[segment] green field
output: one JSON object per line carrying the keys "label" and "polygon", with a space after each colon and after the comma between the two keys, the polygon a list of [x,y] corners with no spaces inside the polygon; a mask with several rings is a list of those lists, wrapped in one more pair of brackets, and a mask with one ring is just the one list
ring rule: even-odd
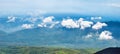
{"label": "green field", "polygon": [[63,48],[49,47],[16,47],[11,46],[7,47],[0,47],[0,54],[92,54],[96,52],[97,51],[99,50],[97,49],[90,48],[86,49],[77,49]]}

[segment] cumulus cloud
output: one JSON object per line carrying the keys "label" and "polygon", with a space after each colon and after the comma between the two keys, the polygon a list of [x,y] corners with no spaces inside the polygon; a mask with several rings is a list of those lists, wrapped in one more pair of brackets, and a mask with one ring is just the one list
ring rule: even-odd
{"label": "cumulus cloud", "polygon": [[82,37],[85,39],[91,39],[104,40],[109,40],[113,39],[112,33],[109,31],[105,31],[107,30],[103,31],[100,33],[95,33],[97,32],[93,33],[90,33],[85,36]]}
{"label": "cumulus cloud", "polygon": [[[52,16],[48,16],[50,17],[47,17],[43,19],[42,18],[42,23],[37,25],[39,26],[37,27],[46,27],[53,28],[57,23],[58,25],[59,21],[54,21],[52,20],[56,17]],[[47,26],[48,25],[50,26]]]}
{"label": "cumulus cloud", "polygon": [[103,26],[107,26],[107,24],[105,23],[97,22],[96,24],[92,26],[92,30],[93,29],[97,30],[102,28]]}
{"label": "cumulus cloud", "polygon": [[15,22],[16,18],[17,17],[9,16],[8,19],[7,23],[8,22]]}
{"label": "cumulus cloud", "polygon": [[90,21],[84,21],[83,17],[82,19],[81,17],[78,21],[78,25],[79,24],[81,29],[84,29],[88,27],[92,27],[90,26],[94,23]]}
{"label": "cumulus cloud", "polygon": [[68,28],[77,28],[84,29],[90,27],[92,27],[90,26],[94,23],[90,21],[84,21],[84,19],[82,18],[78,19],[80,20],[75,21],[72,19],[63,19],[61,23],[62,26]]}
{"label": "cumulus cloud", "polygon": [[21,27],[25,29],[28,29],[33,28],[34,24],[23,24]]}
{"label": "cumulus cloud", "polygon": [[79,25],[72,19],[66,19],[62,20],[61,24],[63,27],[70,28],[79,28]]}
{"label": "cumulus cloud", "polygon": [[85,39],[92,38],[94,36],[91,34],[89,34],[84,37]]}
{"label": "cumulus cloud", "polygon": [[110,31],[102,31],[104,32],[100,32],[102,33],[100,34],[98,39],[102,40],[106,40],[113,39],[112,34]]}
{"label": "cumulus cloud", "polygon": [[48,17],[43,19],[43,23],[49,23],[53,21],[54,17],[55,16],[50,16]]}

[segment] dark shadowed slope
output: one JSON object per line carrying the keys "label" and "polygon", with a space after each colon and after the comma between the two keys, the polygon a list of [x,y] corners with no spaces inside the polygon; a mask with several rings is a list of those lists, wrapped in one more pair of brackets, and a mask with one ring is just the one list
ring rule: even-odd
{"label": "dark shadowed slope", "polygon": [[111,48],[107,48],[97,52],[94,54],[120,54],[120,47],[109,47]]}

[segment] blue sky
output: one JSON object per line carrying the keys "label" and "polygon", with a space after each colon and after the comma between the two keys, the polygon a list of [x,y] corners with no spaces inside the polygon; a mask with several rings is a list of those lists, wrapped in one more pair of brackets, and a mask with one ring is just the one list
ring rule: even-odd
{"label": "blue sky", "polygon": [[17,14],[22,13],[30,12],[34,11],[32,12],[36,11],[40,11],[42,13],[73,13],[88,14],[99,14],[97,15],[101,14],[105,15],[103,14],[114,15],[118,15],[120,12],[120,1],[118,0],[0,0],[0,12],[2,13],[6,13],[4,14],[9,13],[19,13]]}

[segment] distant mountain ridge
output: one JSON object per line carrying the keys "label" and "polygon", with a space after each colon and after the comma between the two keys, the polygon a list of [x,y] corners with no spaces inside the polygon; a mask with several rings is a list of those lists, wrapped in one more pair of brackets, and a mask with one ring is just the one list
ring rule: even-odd
{"label": "distant mountain ridge", "polygon": [[[96,38],[90,39],[84,39],[85,36],[91,33],[92,33],[94,37],[98,37],[94,35],[96,35],[96,32],[100,33],[100,32],[104,30],[108,30],[112,32],[112,36],[113,35],[115,39],[119,39],[119,36],[118,35],[120,30],[118,29],[119,27],[120,26],[115,24],[117,23],[119,24],[118,22],[114,22],[112,23],[114,24],[110,24],[113,22],[106,22],[108,25],[107,27],[103,27],[102,29],[97,31],[92,29],[91,28],[87,28],[84,30],[82,30],[78,28],[68,28],[62,27],[52,28],[36,27],[38,28],[25,29],[21,30],[11,33],[6,33],[1,31],[0,34],[1,34],[0,37],[0,43],[3,45],[19,45],[24,46],[22,45],[33,46],[58,46],[65,47],[78,48],[82,46],[83,48],[85,47],[94,47],[96,44],[96,47],[109,47],[109,44],[111,47],[112,43],[114,45],[115,43],[114,42],[105,40],[101,41],[96,40]],[[102,43],[107,43],[103,45]],[[115,25],[117,26],[114,26]],[[114,27],[116,28],[113,28]],[[89,43],[89,46],[88,45]]]}

